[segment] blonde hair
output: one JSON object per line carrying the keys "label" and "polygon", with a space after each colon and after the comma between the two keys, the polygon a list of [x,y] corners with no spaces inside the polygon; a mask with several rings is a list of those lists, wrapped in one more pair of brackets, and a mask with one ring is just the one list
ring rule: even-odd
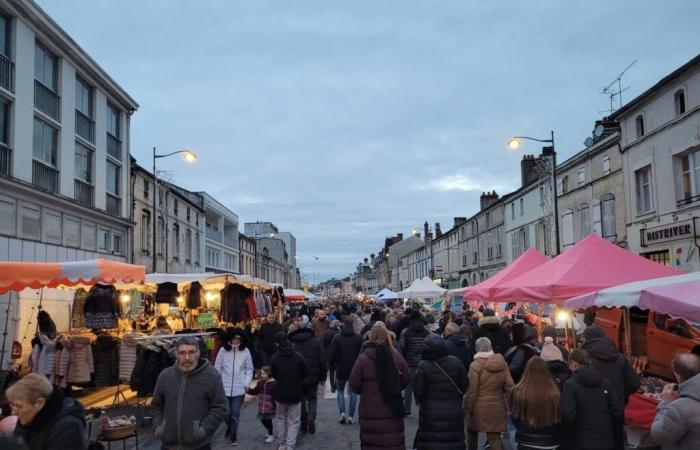
{"label": "blonde hair", "polygon": [[377,321],[372,327],[366,336],[367,336],[368,341],[374,343],[378,345],[386,345],[390,347],[393,345],[393,334],[388,330],[383,322]]}
{"label": "blonde hair", "polygon": [[33,405],[41,398],[48,399],[51,395],[53,391],[53,386],[45,376],[37,373],[30,373],[11,386],[6,391],[6,396],[9,398],[21,400]]}

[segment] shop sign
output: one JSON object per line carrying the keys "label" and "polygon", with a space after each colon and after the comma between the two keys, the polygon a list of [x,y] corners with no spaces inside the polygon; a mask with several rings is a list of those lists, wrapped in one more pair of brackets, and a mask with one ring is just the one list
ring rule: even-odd
{"label": "shop sign", "polygon": [[695,236],[695,229],[692,221],[688,219],[688,221],[676,222],[670,225],[659,226],[640,230],[641,236],[641,245],[644,247],[653,244],[691,238]]}
{"label": "shop sign", "polygon": [[199,328],[210,328],[216,326],[217,324],[214,313],[212,312],[202,312],[197,317],[197,323]]}

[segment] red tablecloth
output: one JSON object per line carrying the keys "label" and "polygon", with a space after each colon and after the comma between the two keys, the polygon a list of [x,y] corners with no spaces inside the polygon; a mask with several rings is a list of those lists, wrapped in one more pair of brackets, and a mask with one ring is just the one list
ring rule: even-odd
{"label": "red tablecloth", "polygon": [[648,429],[651,428],[659,402],[653,399],[646,397],[639,393],[635,393],[629,397],[629,401],[625,408],[625,421],[627,425],[633,425]]}

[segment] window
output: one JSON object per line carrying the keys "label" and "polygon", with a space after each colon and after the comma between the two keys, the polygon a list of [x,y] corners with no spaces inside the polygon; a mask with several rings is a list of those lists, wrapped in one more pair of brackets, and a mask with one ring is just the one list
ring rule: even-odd
{"label": "window", "polygon": [[43,211],[42,224],[43,240],[44,242],[61,245],[62,241],[62,220],[61,213],[44,209]]}
{"label": "window", "polygon": [[643,115],[639,114],[635,119],[636,133],[637,138],[642,137],[645,133],[644,120]]}
{"label": "window", "polygon": [[196,222],[195,224],[198,228],[199,226],[199,215],[197,212],[195,215]]}
{"label": "window", "polygon": [[143,182],[143,195],[145,199],[148,199],[150,194],[150,183],[148,180],[144,179]]}
{"label": "window", "polygon": [[653,210],[652,191],[651,170],[651,166],[649,165],[635,171],[636,191],[636,198],[637,215],[648,213]]}
{"label": "window", "polygon": [[511,203],[510,205],[511,219],[514,219],[515,217],[515,203]]}
{"label": "window", "polygon": [[608,194],[602,197],[600,206],[601,212],[602,237],[611,241],[615,242],[617,238],[616,234],[615,217],[615,199],[612,194]]}
{"label": "window", "polygon": [[37,42],[35,46],[35,79],[55,93],[57,90],[57,57],[42,45]]}
{"label": "window", "polygon": [[539,189],[539,204],[540,206],[544,206],[544,186],[540,186]]}
{"label": "window", "polygon": [[163,256],[166,250],[165,248],[167,240],[165,232],[166,234],[165,224],[162,216],[158,216],[157,229],[158,227],[158,236],[160,236],[160,240],[153,245],[158,245],[158,256]]}
{"label": "window", "polygon": [[698,199],[700,195],[700,149],[693,152],[687,153],[678,156],[674,158],[674,166],[676,185],[676,193],[677,205],[681,206]]}
{"label": "window", "polygon": [[113,162],[108,160],[107,163],[107,192],[115,196],[120,196],[120,175],[121,167]]}
{"label": "window", "polygon": [[121,254],[122,252],[121,238],[121,234],[117,233],[113,233],[112,236],[112,253],[115,254]]}
{"label": "window", "polygon": [[610,172],[610,157],[609,155],[605,155],[602,160],[602,166],[603,174],[607,176]]}
{"label": "window", "polygon": [[578,186],[583,186],[581,185],[585,184],[585,169],[584,167],[580,167],[578,170]]}
{"label": "window", "polygon": [[150,255],[150,247],[151,235],[150,235],[152,227],[151,222],[151,212],[147,210],[143,210],[142,213],[140,228],[141,236],[141,248],[142,254],[146,255]]}
{"label": "window", "polygon": [[80,248],[80,219],[68,216],[64,216],[64,245],[68,247],[76,248]]}
{"label": "window", "polygon": [[686,112],[685,93],[683,89],[677,91],[674,95],[674,103],[676,115],[680,115]]}
{"label": "window", "polygon": [[21,234],[23,238],[35,240],[41,240],[41,209],[37,206],[27,204],[23,204],[21,210]]}
{"label": "window", "polygon": [[567,210],[562,217],[562,230],[563,244],[565,248],[569,246],[574,244],[574,234],[573,215],[573,211]]}
{"label": "window", "polygon": [[107,132],[117,139],[121,138],[120,137],[120,111],[114,106],[109,103],[107,105]]}
{"label": "window", "polygon": [[0,14],[0,51],[5,57],[10,58],[11,40],[10,18]]}
{"label": "window", "polygon": [[519,200],[519,211],[521,216],[524,215],[524,200],[525,199],[521,198]]}
{"label": "window", "polygon": [[92,151],[88,148],[76,142],[75,145],[75,178],[83,181],[91,185],[93,179],[92,174]]}
{"label": "window", "polygon": [[16,205],[14,199],[4,197],[0,197],[0,233],[4,234],[13,235],[15,234],[17,220],[16,219]]}
{"label": "window", "polygon": [[158,189],[158,199],[159,207],[162,207],[163,205],[163,200],[164,194],[163,189]]}
{"label": "window", "polygon": [[462,266],[465,267],[467,266],[467,255],[463,255],[462,258]]}
{"label": "window", "polygon": [[562,194],[567,193],[569,190],[569,179],[568,175],[564,175],[562,179],[562,185],[561,190]]}
{"label": "window", "polygon": [[180,240],[179,225],[174,223],[173,228],[173,260],[178,261],[179,261],[180,257]]}
{"label": "window", "polygon": [[76,77],[76,96],[75,100],[76,106],[76,110],[88,118],[92,118],[92,87],[79,77]]}
{"label": "window", "polygon": [[190,207],[187,207],[186,210],[186,219],[188,223],[190,222],[191,214],[191,212]]}
{"label": "window", "polygon": [[9,145],[9,133],[10,103],[4,99],[0,97],[0,143],[5,145]]}
{"label": "window", "polygon": [[478,252],[473,252],[473,255],[472,264],[476,265],[478,261]]}
{"label": "window", "polygon": [[641,252],[641,256],[666,266],[671,266],[670,255],[668,250],[659,251],[642,253]]}
{"label": "window", "polygon": [[93,251],[96,250],[97,241],[96,236],[96,224],[90,223],[83,221],[81,224],[81,247],[84,249]]}
{"label": "window", "polygon": [[207,266],[212,267],[219,267],[219,265],[220,253],[217,251],[207,246],[206,251],[206,262]]}
{"label": "window", "polygon": [[173,202],[174,210],[174,215],[177,217],[179,210],[178,200],[176,199],[175,198]]}
{"label": "window", "polygon": [[58,131],[44,122],[35,118],[34,120],[33,137],[33,153],[34,159],[41,161],[53,167],[56,167],[57,159],[57,137]]}
{"label": "window", "polygon": [[581,238],[587,237],[590,233],[590,224],[589,205],[586,203],[582,203],[580,209],[581,231]]}
{"label": "window", "polygon": [[97,240],[98,248],[97,246],[98,251],[107,252],[109,247],[109,234],[108,230],[107,230],[100,228],[98,230],[98,236]]}
{"label": "window", "polygon": [[186,263],[191,263],[193,254],[192,243],[192,233],[190,229],[187,229],[186,232],[185,240],[186,248]]}
{"label": "window", "polygon": [[485,227],[487,228],[491,225],[490,216],[490,212],[486,212],[485,217]]}

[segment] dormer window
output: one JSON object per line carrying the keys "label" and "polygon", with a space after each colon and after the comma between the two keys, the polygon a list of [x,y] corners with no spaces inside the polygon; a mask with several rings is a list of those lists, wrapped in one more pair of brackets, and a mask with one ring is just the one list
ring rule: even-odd
{"label": "dormer window", "polygon": [[642,137],[645,133],[644,123],[644,119],[642,115],[641,114],[636,117],[635,121],[636,129],[636,134],[637,138]]}
{"label": "dormer window", "polygon": [[686,112],[685,93],[683,89],[677,91],[674,95],[674,103],[676,115],[680,115]]}

